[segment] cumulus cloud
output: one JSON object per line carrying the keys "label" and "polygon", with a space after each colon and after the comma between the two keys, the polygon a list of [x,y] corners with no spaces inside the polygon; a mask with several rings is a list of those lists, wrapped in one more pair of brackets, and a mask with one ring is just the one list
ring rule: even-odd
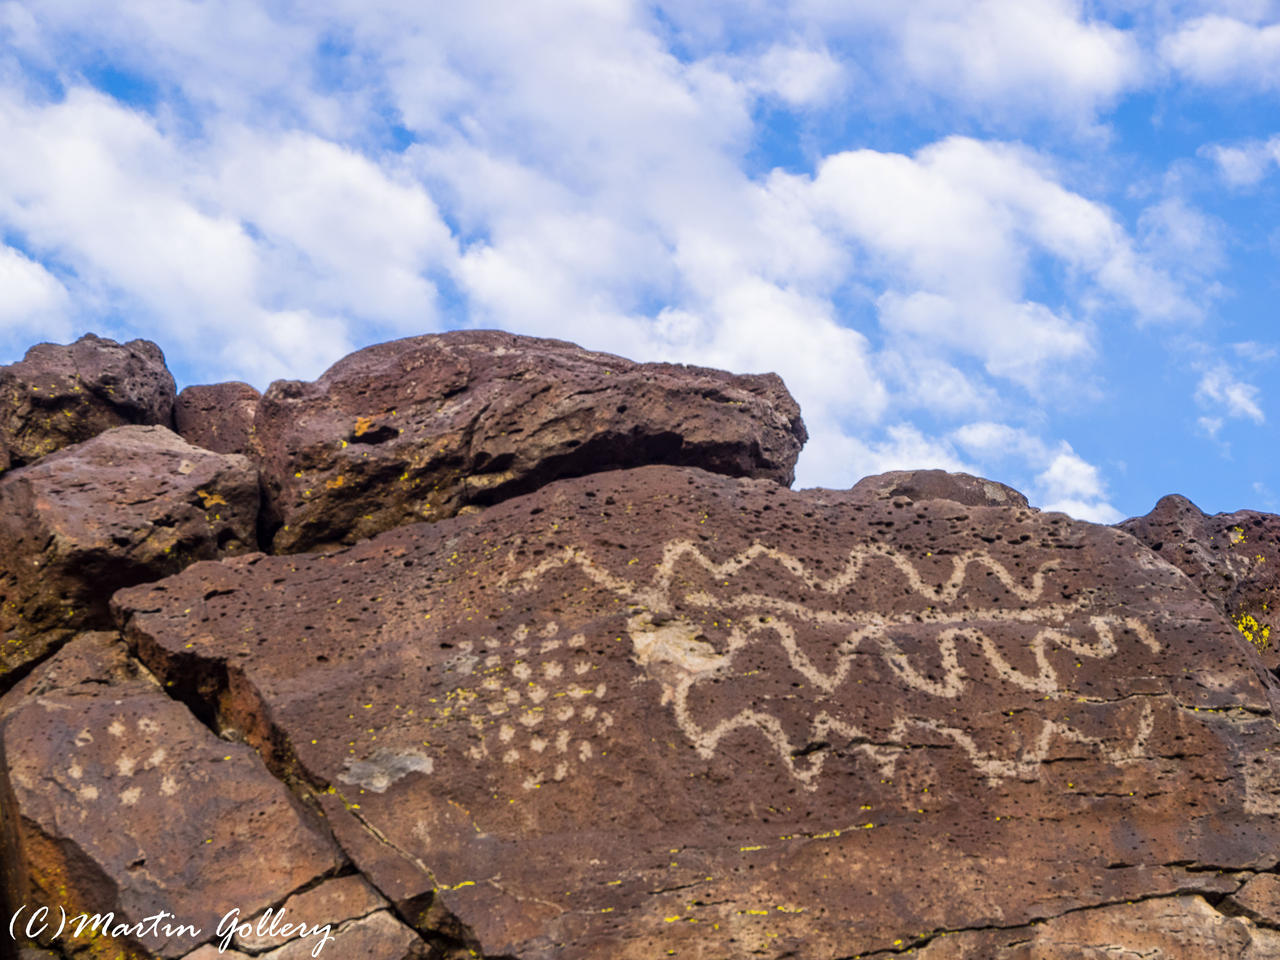
{"label": "cumulus cloud", "polygon": [[1261,391],[1255,386],[1237,378],[1226,364],[1217,364],[1203,373],[1196,387],[1195,399],[1204,405],[1217,407],[1227,417],[1248,419],[1257,424],[1265,423],[1265,415],[1260,405]]}
{"label": "cumulus cloud", "polygon": [[1079,0],[933,0],[893,5],[850,4],[829,0],[801,0],[795,5],[802,15],[878,51],[870,68],[877,83],[903,97],[918,93],[965,110],[1001,120],[1034,112],[1090,129],[1096,112],[1144,80],[1144,55],[1135,35],[1103,20],[1090,18]]}
{"label": "cumulus cloud", "polygon": [[[3,40],[56,80],[42,95],[0,80],[0,225],[27,238],[34,257],[77,281],[69,295],[34,259],[20,269],[51,317],[89,301],[130,317],[132,332],[156,336],[201,376],[312,376],[351,347],[391,336],[470,324],[562,337],[631,356],[781,373],[800,401],[813,438],[800,464],[800,483],[845,486],[868,472],[919,465],[978,471],[1008,463],[1049,499],[1105,515],[1105,494],[1071,450],[1020,433],[999,451],[951,428],[1019,406],[1034,414],[1078,393],[1098,355],[1103,322],[1181,318],[1195,313],[1161,259],[1190,251],[1191,210],[1169,206],[1151,212],[1136,240],[1113,211],[1039,153],[1013,143],[955,136],[906,150],[839,149],[806,171],[750,173],[761,112],[827,118],[849,91],[877,90],[879,103],[920,96],[986,116],[1047,115],[1068,125],[1093,123],[1095,112],[1142,81],[1142,56],[1132,35],[1093,17],[1075,0],[932,0],[893,7],[823,2],[651,5],[580,0],[462,5],[449,14],[397,0],[259,4],[246,0],[124,0],[91,36],[81,24],[100,21],[88,0],[0,3]],[[130,104],[93,89],[93,63],[106,60],[140,79],[152,101]]]}
{"label": "cumulus cloud", "polygon": [[12,247],[0,245],[0,321],[0,337],[16,347],[34,336],[44,339],[66,338],[70,332],[71,298],[63,284],[42,266]]}
{"label": "cumulus cloud", "polygon": [[1212,14],[1190,20],[1163,38],[1160,44],[1160,54],[1167,64],[1193,81],[1210,86],[1241,85],[1250,88],[1273,89],[1280,85],[1280,24],[1258,25],[1229,16]]}
{"label": "cumulus cloud", "polygon": [[1257,185],[1270,173],[1274,165],[1280,162],[1280,137],[1273,137],[1265,141],[1248,141],[1231,145],[1215,144],[1207,147],[1201,152],[1213,161],[1223,181],[1233,188],[1245,188]]}
{"label": "cumulus cloud", "polygon": [[989,462],[1005,460],[1035,472],[1024,487],[1031,502],[1045,510],[1063,512],[1075,518],[1109,524],[1118,522],[1124,515],[1108,502],[1108,492],[1097,467],[1080,457],[1066,440],[1051,445],[1025,429],[993,421],[976,421],[956,429],[950,436],[957,446]]}

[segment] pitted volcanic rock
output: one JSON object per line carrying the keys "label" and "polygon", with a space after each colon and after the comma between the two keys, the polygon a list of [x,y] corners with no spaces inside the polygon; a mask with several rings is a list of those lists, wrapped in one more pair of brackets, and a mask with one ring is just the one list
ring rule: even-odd
{"label": "pitted volcanic rock", "polygon": [[150,341],[134,340],[124,344],[87,334],[71,345],[40,344],[30,348],[22,361],[0,368],[0,471],[32,462],[64,446],[83,441],[109,428],[129,424],[172,425],[175,384],[159,347]]}
{"label": "pitted volcanic rock", "polygon": [[314,383],[283,381],[271,385],[258,407],[254,428],[270,521],[275,525],[274,552],[294,552],[356,541],[402,523],[446,518],[466,507],[489,505],[558,478],[653,463],[692,465],[727,475],[761,477],[789,485],[805,434],[798,407],[776,374],[739,376],[713,370],[669,364],[640,364],[563,342],[494,332],[458,332],[400,340],[364,349],[341,360]]}
{"label": "pitted volcanic rock", "polygon": [[870,500],[884,500],[903,499],[915,502],[929,500],[946,499],[970,506],[1002,506],[1027,508],[1029,504],[1023,494],[1004,484],[963,473],[951,473],[941,470],[924,470],[894,471],[863,478],[850,489],[855,497]]}
{"label": "pitted volcanic rock", "polygon": [[966,506],[950,500],[885,501],[664,466],[564,480],[476,515],[402,527],[337,553],[198,563],[174,578],[120,592],[114,603],[132,645],[176,696],[208,707],[324,808],[335,837],[365,876],[421,929],[438,929],[482,955],[542,960],[791,957],[827,960],[907,945],[936,931],[1015,926],[1126,900],[1229,890],[1211,867],[1270,870],[1280,846],[1280,734],[1274,722],[1275,682],[1225,616],[1183,575],[1125,532],[1019,507]]}
{"label": "pitted volcanic rock", "polygon": [[1160,556],[1186,573],[1220,608],[1246,639],[1253,643],[1270,669],[1280,668],[1280,516],[1247,510],[1207,516],[1185,497],[1174,495],[1163,497],[1149,515],[1126,520],[1119,525],[1152,548]]}
{"label": "pitted volcanic rock", "polygon": [[253,425],[260,394],[254,387],[241,382],[228,382],[208,385],[189,386],[178,394],[174,408],[174,430],[191,444],[216,452],[249,455],[253,452]]}
{"label": "pitted volcanic rock", "polygon": [[111,429],[84,442],[59,450],[36,463],[0,474],[0,655],[0,676],[41,656],[77,630],[111,626],[107,603],[113,590],[176,573],[189,562],[256,550],[257,474],[246,457],[218,454],[190,445],[162,426],[128,426]]}
{"label": "pitted volcanic rock", "polygon": [[[234,909],[250,916],[341,866],[341,853],[248,746],[218,739],[135,662],[114,633],[91,633],[80,636],[18,683],[0,702],[0,795],[4,800],[6,854],[18,868],[10,903],[48,906],[56,919],[58,906],[71,914],[114,914],[114,923],[137,924],[165,910],[171,924],[191,924],[212,940],[219,921]],[[144,931],[139,937],[102,937],[88,927],[77,937],[69,927],[58,944],[94,959],[180,957],[201,942],[186,932]]]}

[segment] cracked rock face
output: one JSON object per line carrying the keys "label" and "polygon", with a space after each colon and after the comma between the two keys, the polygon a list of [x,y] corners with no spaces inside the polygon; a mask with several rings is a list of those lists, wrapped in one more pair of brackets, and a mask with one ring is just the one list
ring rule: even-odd
{"label": "cracked rock face", "polygon": [[[998,930],[964,930],[938,938],[911,953],[920,960],[1130,960],[1264,960],[1280,956],[1280,932],[1259,927],[1245,917],[1223,916],[1200,896],[1181,895],[1079,911],[1032,926]],[[890,960],[903,954],[886,952],[869,955],[863,960]]]}
{"label": "cracked rock face", "polygon": [[[200,562],[173,578],[118,593],[114,605],[131,646],[171,693],[259,749],[268,766],[324,812],[335,839],[370,883],[432,943],[522,960],[781,957],[830,958],[924,946],[940,957],[1067,957],[1065,943],[1172,945],[1171,909],[1200,924],[1204,899],[1238,891],[1250,873],[1273,869],[1280,840],[1280,735],[1273,718],[1277,690],[1249,644],[1194,583],[1126,532],[1012,506],[834,491],[791,492],[774,483],[654,466],[565,480],[471,516],[398,528],[337,553]],[[1013,939],[950,954],[945,930],[1023,927],[1049,917],[1032,935],[1045,953],[1016,953]],[[1105,909],[1152,932],[1144,938],[1085,929]],[[1213,950],[1237,935],[1219,931],[1168,957],[1254,957]]]}
{"label": "cracked rock face", "polygon": [[21,362],[0,367],[0,470],[27,464],[62,447],[85,440],[112,427],[129,424],[156,424],[168,426],[172,423],[175,387],[159,347],[150,341],[136,340],[123,344],[89,334],[70,345],[39,344],[29,349]]}
{"label": "cracked rock face", "polygon": [[[222,917],[235,908],[249,916],[339,867],[343,860],[330,838],[248,746],[218,739],[135,662],[114,633],[89,633],[77,638],[0,699],[0,747],[5,761],[0,791],[3,798],[5,842],[18,870],[11,902],[65,907],[70,913],[114,914],[119,922],[138,923],[163,911],[212,935]],[[157,932],[120,938],[84,936],[61,941],[93,958],[180,957],[199,942],[186,933],[167,933],[157,925]]]}
{"label": "cracked rock face", "polygon": [[1124,521],[1120,526],[1147,544],[1165,560],[1182,570],[1217,604],[1244,637],[1258,649],[1266,665],[1274,671],[1280,664],[1280,517],[1249,510],[1207,516],[1185,497],[1173,495],[1162,498],[1148,515]]}
{"label": "cracked rock face", "polygon": [[37,463],[0,474],[0,649],[0,676],[41,656],[78,630],[110,626],[107,602],[115,589],[166,576],[194,561],[255,550],[258,489],[256,473],[246,457],[216,454],[189,444],[162,426],[118,427],[44,457]]}
{"label": "cracked rock face", "polygon": [[805,434],[798,407],[776,375],[741,376],[672,364],[642,364],[557,341],[492,332],[458,332],[405,339],[364,349],[338,362],[315,383],[283,381],[271,385],[258,407],[254,429],[276,552],[293,552],[352,542],[405,522],[445,519],[467,506],[484,506],[533,489],[557,478],[653,463],[693,465],[728,475],[762,477],[789,485]]}

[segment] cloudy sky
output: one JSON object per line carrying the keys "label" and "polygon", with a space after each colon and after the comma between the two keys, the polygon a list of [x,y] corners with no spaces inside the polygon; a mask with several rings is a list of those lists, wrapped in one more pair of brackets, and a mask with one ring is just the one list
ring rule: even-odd
{"label": "cloudy sky", "polygon": [[1106,522],[1147,511],[1161,494],[1181,491],[1211,513],[1248,506],[1280,512],[1277,376],[1280,372],[1280,4],[1261,0],[735,0],[537,0],[482,0],[465,4],[390,0],[115,0],[108,19],[99,0],[0,0],[0,363],[40,340],[67,341],[86,331],[159,341],[181,385],[227,379],[312,378],[351,349],[394,337],[473,326],[560,337],[638,359],[666,359],[782,375],[800,402],[811,433],[797,485],[846,487],[864,474],[917,465],[970,470],[1023,488],[1035,504]]}

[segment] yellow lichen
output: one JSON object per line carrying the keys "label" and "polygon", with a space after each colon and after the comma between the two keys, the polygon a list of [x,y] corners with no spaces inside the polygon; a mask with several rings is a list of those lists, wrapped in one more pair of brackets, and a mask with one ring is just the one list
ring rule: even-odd
{"label": "yellow lichen", "polygon": [[1265,650],[1269,647],[1270,626],[1260,624],[1252,614],[1242,614],[1233,622],[1237,629],[1246,639],[1260,650]]}

